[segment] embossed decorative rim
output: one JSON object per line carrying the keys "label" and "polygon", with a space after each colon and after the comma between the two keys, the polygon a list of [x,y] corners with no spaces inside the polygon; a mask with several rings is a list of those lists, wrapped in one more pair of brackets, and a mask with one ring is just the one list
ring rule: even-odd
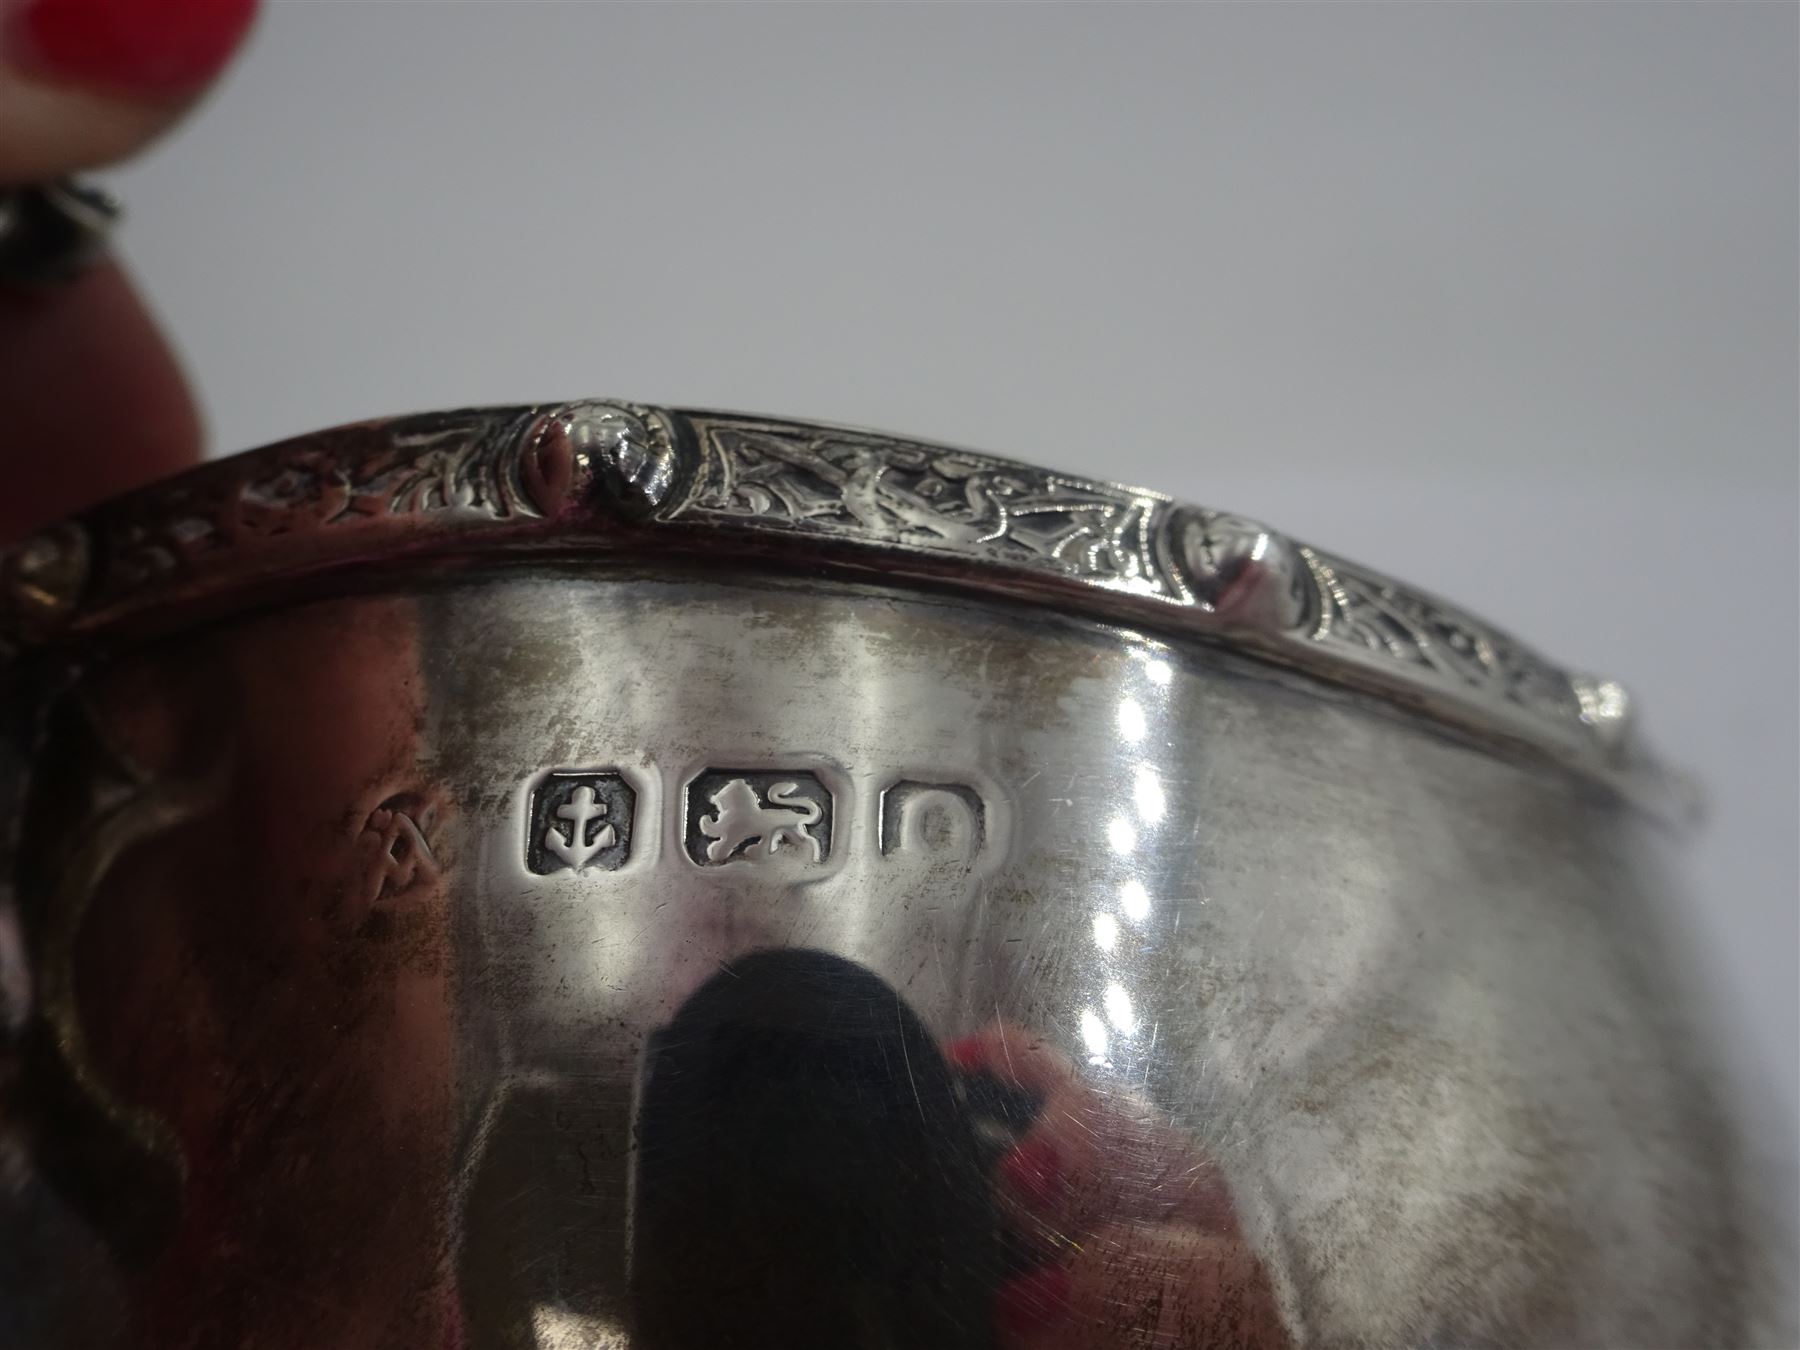
{"label": "embossed decorative rim", "polygon": [[1179,503],[1160,493],[1043,469],[973,451],[848,428],[741,414],[586,401],[554,405],[463,410],[353,424],[242,453],[108,502],[0,554],[0,653],[92,651],[234,608],[295,582],[408,560],[437,560],[495,551],[705,558],[729,547],[737,557],[942,585],[1043,603],[1151,631],[1206,639],[1394,701],[1442,723],[1543,753],[1676,819],[1692,816],[1693,790],[1654,761],[1634,737],[1631,701],[1617,682],[1564,669],[1500,630],[1436,598],[1231,514]]}

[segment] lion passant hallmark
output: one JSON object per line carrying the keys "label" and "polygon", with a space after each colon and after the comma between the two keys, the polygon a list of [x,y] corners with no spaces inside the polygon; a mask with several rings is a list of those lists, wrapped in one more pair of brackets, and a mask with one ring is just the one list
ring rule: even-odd
{"label": "lion passant hallmark", "polygon": [[801,771],[753,771],[729,769],[705,771],[687,786],[685,842],[688,856],[701,866],[725,866],[739,861],[755,864],[786,860],[817,865],[830,855],[833,831],[833,796],[814,774]]}

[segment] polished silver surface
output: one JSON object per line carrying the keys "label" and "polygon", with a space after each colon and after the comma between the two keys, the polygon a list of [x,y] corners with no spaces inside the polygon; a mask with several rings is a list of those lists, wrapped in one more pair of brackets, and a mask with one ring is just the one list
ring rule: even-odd
{"label": "polished silver surface", "polygon": [[827,1347],[1738,1346],[1783,1343],[1703,1027],[1692,1024],[1680,935],[1664,927],[1670,816],[1640,790],[1655,767],[1609,743],[1617,699],[1545,663],[1454,612],[1245,523],[966,455],[789,424],[575,405],[381,424],[260,453],[45,534],[11,562],[15,960],[0,963],[9,1039],[0,1180],[0,1277],[0,1322],[19,1344],[181,1347]]}

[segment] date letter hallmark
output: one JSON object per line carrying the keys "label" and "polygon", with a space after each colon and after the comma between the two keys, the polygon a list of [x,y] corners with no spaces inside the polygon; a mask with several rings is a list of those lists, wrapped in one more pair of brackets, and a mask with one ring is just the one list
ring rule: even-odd
{"label": "date letter hallmark", "polygon": [[695,778],[687,789],[686,847],[691,860],[704,867],[721,866],[740,861],[760,866],[786,862],[818,866],[831,850],[832,796],[815,775],[791,771],[758,772],[711,769]]}
{"label": "date letter hallmark", "polygon": [[557,771],[549,775],[534,789],[526,845],[526,863],[532,872],[543,876],[564,871],[579,873],[590,869],[617,870],[628,856],[637,794],[619,773],[608,771]]}
{"label": "date letter hallmark", "polygon": [[960,862],[964,867],[974,866],[986,846],[988,826],[986,804],[980,794],[967,785],[955,783],[932,783],[902,779],[885,790],[880,797],[879,846],[882,857],[922,857],[935,861]]}

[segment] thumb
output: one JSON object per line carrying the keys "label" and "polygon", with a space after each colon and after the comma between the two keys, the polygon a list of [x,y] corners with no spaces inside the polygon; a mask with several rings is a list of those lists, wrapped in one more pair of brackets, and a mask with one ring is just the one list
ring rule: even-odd
{"label": "thumb", "polygon": [[1103,1228],[1079,1245],[1067,1262],[1018,1276],[1000,1288],[996,1309],[1003,1350],[1113,1350],[1124,1345],[1152,1350],[1292,1350],[1293,1345],[1266,1269],[1246,1243],[1174,1225],[1134,1225]]}
{"label": "thumb", "polygon": [[45,180],[127,157],[171,125],[223,68],[242,41],[253,19],[257,0],[0,0],[0,184]]}
{"label": "thumb", "polygon": [[[0,545],[43,522],[193,461],[199,454],[200,430],[194,406],[173,355],[119,267],[107,263],[66,284],[34,291],[0,290]],[[0,187],[44,181],[126,157],[173,124],[229,61],[253,19],[256,0],[0,0]]]}

